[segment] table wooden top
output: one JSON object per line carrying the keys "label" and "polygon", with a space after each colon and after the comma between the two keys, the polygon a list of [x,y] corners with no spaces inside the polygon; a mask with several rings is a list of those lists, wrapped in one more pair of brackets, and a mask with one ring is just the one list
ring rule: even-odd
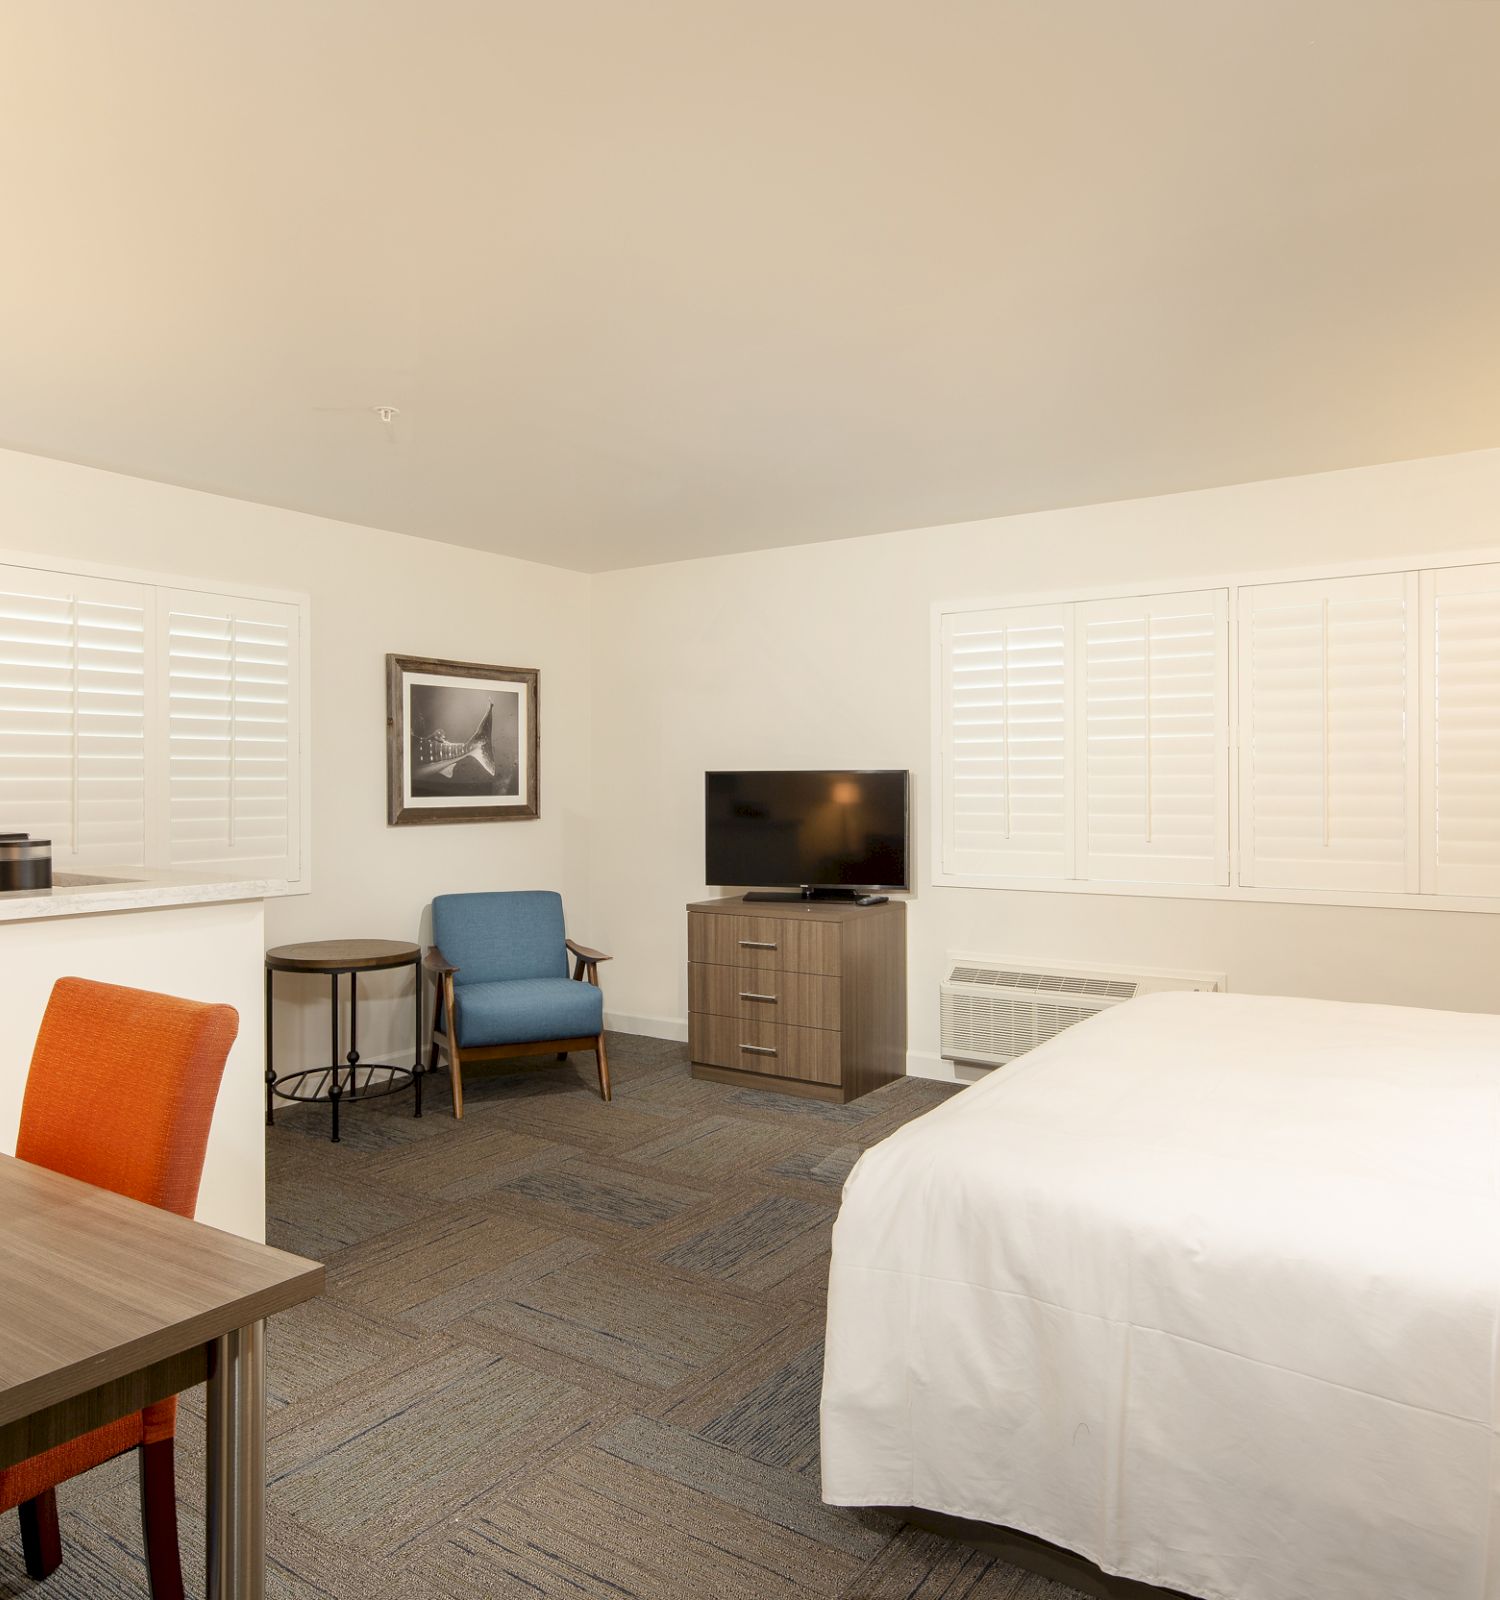
{"label": "table wooden top", "polygon": [[407,942],[369,939],[315,941],[284,945],[267,950],[265,964],[274,970],[324,972],[373,970],[411,964],[420,958],[420,946]]}
{"label": "table wooden top", "polygon": [[322,1264],[255,1243],[17,1159],[0,1157],[0,1427],[320,1294],[325,1273]]}

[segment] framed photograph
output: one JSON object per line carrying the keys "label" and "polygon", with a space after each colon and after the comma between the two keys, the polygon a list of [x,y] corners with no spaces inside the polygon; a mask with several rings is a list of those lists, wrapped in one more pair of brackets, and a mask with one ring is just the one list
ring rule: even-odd
{"label": "framed photograph", "polygon": [[533,819],[539,817],[539,670],[387,655],[388,823],[392,825]]}

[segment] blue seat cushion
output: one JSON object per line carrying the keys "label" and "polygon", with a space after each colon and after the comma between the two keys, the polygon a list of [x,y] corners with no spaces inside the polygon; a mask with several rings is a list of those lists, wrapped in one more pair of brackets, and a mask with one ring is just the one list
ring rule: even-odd
{"label": "blue seat cushion", "polygon": [[568,971],[563,905],[560,895],[551,891],[509,891],[439,895],[432,901],[433,941],[458,971],[454,981],[461,987],[504,980],[566,978]]}
{"label": "blue seat cushion", "polygon": [[602,1030],[602,992],[594,985],[565,978],[534,978],[495,982],[466,984],[456,991],[455,1002],[458,1015],[458,1041],[461,1049],[599,1035]]}

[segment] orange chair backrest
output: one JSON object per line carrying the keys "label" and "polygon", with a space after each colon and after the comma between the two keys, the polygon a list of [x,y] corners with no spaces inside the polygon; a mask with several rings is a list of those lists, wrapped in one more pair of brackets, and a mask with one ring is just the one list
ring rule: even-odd
{"label": "orange chair backrest", "polygon": [[37,1037],[23,1101],[16,1155],[33,1163],[188,1217],[195,1209],[209,1129],[227,1055],[238,1031],[238,1013],[228,1005],[203,1003],[75,978],[56,981]]}

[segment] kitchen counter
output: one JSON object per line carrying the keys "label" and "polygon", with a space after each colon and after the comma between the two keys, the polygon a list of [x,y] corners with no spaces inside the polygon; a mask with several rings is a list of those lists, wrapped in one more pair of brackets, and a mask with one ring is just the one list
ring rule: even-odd
{"label": "kitchen counter", "polygon": [[235,1007],[240,1022],[217,1097],[196,1214],[199,1220],[254,1240],[264,1238],[263,961],[265,947],[264,900],[290,892],[284,881],[232,877],[222,868],[198,873],[103,866],[56,870],[53,889],[0,892],[0,967],[6,974],[5,1003],[0,1009],[0,1152],[13,1152],[31,1054],[45,1005],[57,978],[75,976]]}
{"label": "kitchen counter", "polygon": [[211,873],[173,872],[131,867],[101,867],[71,871],[54,869],[54,886],[47,890],[24,889],[0,893],[0,922],[32,920],[272,898],[291,892],[284,880],[253,878],[236,879],[225,875],[222,869]]}

